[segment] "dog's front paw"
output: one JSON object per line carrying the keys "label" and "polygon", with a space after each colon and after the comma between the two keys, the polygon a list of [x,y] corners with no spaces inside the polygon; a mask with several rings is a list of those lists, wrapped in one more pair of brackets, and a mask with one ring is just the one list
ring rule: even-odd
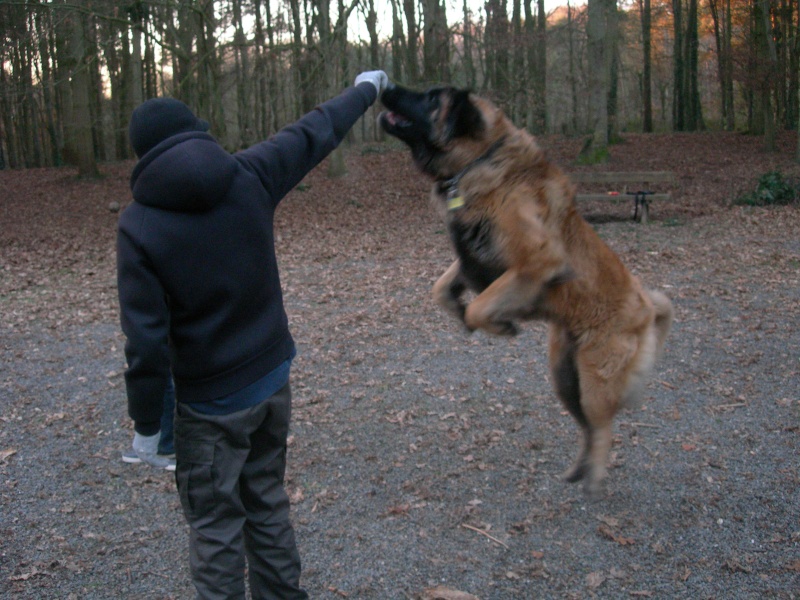
{"label": "dog's front paw", "polygon": [[489,333],[500,336],[512,337],[519,334],[519,329],[517,325],[510,321],[500,321],[498,322],[491,322],[483,325],[482,328]]}
{"label": "dog's front paw", "polygon": [[512,337],[518,335],[520,331],[519,327],[514,323],[509,321],[502,323],[503,327],[503,331],[500,335],[510,336]]}

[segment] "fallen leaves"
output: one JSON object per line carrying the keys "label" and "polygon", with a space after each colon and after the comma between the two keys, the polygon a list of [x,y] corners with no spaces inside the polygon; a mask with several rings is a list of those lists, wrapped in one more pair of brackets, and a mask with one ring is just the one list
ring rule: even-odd
{"label": "fallen leaves", "polygon": [[0,463],[4,463],[12,456],[17,453],[17,449],[9,448],[11,449],[7,449],[0,451]]}
{"label": "fallen leaves", "polygon": [[[431,585],[421,599],[452,600],[537,597],[543,588],[575,597],[661,597],[694,582],[725,578],[719,589],[730,593],[741,579],[759,589],[777,589],[800,572],[800,563],[791,553],[799,538],[775,523],[789,522],[776,497],[798,481],[796,462],[774,463],[794,448],[796,426],[789,413],[799,406],[790,386],[761,387],[764,383],[794,381],[798,363],[769,361],[768,344],[782,344],[798,321],[796,252],[773,254],[797,228],[797,211],[779,210],[753,216],[721,210],[701,223],[684,222],[667,230],[658,221],[648,228],[616,223],[604,231],[647,285],[670,283],[678,317],[663,365],[647,393],[669,401],[622,419],[626,435],[615,439],[627,467],[616,471],[607,515],[588,515],[579,489],[554,481],[574,450],[573,422],[559,407],[546,377],[546,348],[528,330],[517,340],[495,340],[479,334],[469,338],[430,302],[430,286],[452,258],[446,235],[425,201],[427,184],[409,176],[395,155],[362,181],[314,182],[313,189],[285,200],[277,219],[279,254],[288,312],[300,351],[292,376],[296,399],[289,467],[296,478],[287,487],[300,531],[301,552],[337,558],[310,565],[306,579],[317,595],[346,598],[399,596],[386,591],[402,568],[411,594]],[[61,370],[63,346],[42,347],[39,361],[47,387],[26,392],[33,407],[43,395],[57,400],[34,414],[16,399],[2,416],[3,513],[11,524],[1,532],[10,562],[1,583],[33,597],[52,597],[55,585],[78,591],[86,582],[45,562],[35,564],[28,554],[89,556],[86,574],[141,560],[142,534],[111,540],[118,523],[153,513],[148,497],[156,492],[169,498],[164,537],[182,538],[183,525],[171,481],[107,467],[126,435],[102,442],[97,431],[120,433],[108,406],[124,402],[110,383],[122,386],[120,339],[97,350],[120,357],[90,374]],[[97,320],[117,331],[112,225],[106,204],[74,193],[28,198],[29,181],[14,200],[2,197],[0,297],[13,334],[40,326],[69,336],[67,327]],[[750,557],[709,557],[704,546],[708,512],[741,522],[708,533],[721,538],[756,526],[782,532]],[[715,210],[721,196],[695,195],[703,185],[686,174],[670,214],[678,218]],[[697,483],[720,464],[729,466],[729,493],[752,492],[747,498],[713,498]],[[28,471],[40,476],[33,493],[24,468],[48,445],[68,449],[67,460],[44,460]],[[85,393],[96,376],[103,380],[101,411],[87,411]],[[17,371],[13,367],[0,388],[3,396],[25,399]],[[48,511],[55,484],[83,501]],[[159,579],[187,583],[172,565],[153,561],[153,572]],[[766,446],[756,408],[778,412]],[[384,189],[404,186],[403,207],[386,203]],[[145,535],[155,557],[164,556],[161,537]],[[654,469],[646,472],[637,458],[646,443]],[[745,169],[736,169],[735,178],[758,170],[751,152]],[[365,554],[375,575],[354,572]],[[641,476],[653,485],[630,490],[623,486]],[[730,361],[714,372],[709,350]],[[52,219],[29,218],[34,205],[45,208]],[[361,203],[357,210],[344,210],[340,195]],[[29,528],[22,509],[43,519]],[[13,354],[23,360],[29,346],[16,344]],[[761,256],[750,248],[759,240],[768,251]],[[642,253],[643,241],[656,246],[657,254]],[[768,295],[765,288],[786,289],[782,296]],[[29,439],[12,437],[28,425]],[[0,174],[1,178],[27,177],[21,172]],[[52,521],[61,541],[41,521]],[[648,588],[657,576],[661,584],[656,593]],[[45,169],[35,174],[54,186]],[[330,531],[345,532],[331,544]],[[118,186],[127,197],[127,179]]]}
{"label": "fallen leaves", "polygon": [[800,573],[800,559],[798,559],[786,565],[786,570]]}
{"label": "fallen leaves", "polygon": [[477,597],[469,593],[443,586],[435,586],[437,587],[425,589],[419,597],[419,600],[481,600]]}
{"label": "fallen leaves", "polygon": [[598,518],[601,522],[597,530],[600,535],[622,546],[634,545],[635,541],[632,538],[623,536],[614,530],[619,526],[619,520],[613,517],[603,516],[599,516]]}
{"label": "fallen leaves", "polygon": [[589,588],[595,590],[601,586],[606,580],[606,576],[601,572],[591,572],[586,577],[586,583]]}
{"label": "fallen leaves", "polygon": [[32,571],[18,575],[8,577],[8,580],[13,582],[22,581],[27,581],[33,577],[40,576],[52,576],[53,574],[45,571],[41,571],[37,569],[33,569]]}

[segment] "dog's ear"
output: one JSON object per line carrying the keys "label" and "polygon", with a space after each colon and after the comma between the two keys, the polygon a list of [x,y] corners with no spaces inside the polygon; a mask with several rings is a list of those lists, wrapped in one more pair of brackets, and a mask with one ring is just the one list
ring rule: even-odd
{"label": "dog's ear", "polygon": [[451,100],[451,107],[446,119],[445,130],[445,137],[448,141],[460,137],[476,137],[484,131],[485,127],[482,111],[471,101],[469,90],[455,90],[452,95]]}

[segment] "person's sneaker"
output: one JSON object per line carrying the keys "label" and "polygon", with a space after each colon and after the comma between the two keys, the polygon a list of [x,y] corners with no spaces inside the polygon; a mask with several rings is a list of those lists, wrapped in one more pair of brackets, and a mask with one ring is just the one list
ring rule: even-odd
{"label": "person's sneaker", "polygon": [[132,449],[122,453],[122,461],[129,464],[138,464],[142,462],[136,453]]}
{"label": "person's sneaker", "polygon": [[[168,471],[175,471],[176,467],[175,454],[165,455],[157,455],[160,464],[159,468],[162,468]],[[122,461],[129,464],[138,464],[143,462],[139,457],[135,451],[132,449],[122,453]]]}

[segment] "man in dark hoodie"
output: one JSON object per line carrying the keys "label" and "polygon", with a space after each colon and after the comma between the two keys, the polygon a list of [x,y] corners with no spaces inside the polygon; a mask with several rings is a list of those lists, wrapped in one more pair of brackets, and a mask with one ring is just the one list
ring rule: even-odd
{"label": "man in dark hoodie", "polygon": [[156,465],[162,404],[170,376],[174,379],[177,404],[175,422],[176,480],[183,511],[190,526],[190,568],[199,599],[245,598],[245,556],[249,583],[254,599],[308,598],[300,586],[300,561],[289,516],[289,501],[283,486],[291,401],[289,373],[295,350],[283,304],[274,246],[273,219],[278,202],[336,147],[389,83],[383,70],[359,74],[354,85],[267,140],[231,155],[207,133],[208,123],[197,118],[184,103],[169,98],[150,99],[134,110],[129,127],[130,141],[139,159],[130,177],[134,201],[120,216],[118,232],[118,286],[128,368],[125,373],[129,414],[134,422],[134,449],[141,460]]}

